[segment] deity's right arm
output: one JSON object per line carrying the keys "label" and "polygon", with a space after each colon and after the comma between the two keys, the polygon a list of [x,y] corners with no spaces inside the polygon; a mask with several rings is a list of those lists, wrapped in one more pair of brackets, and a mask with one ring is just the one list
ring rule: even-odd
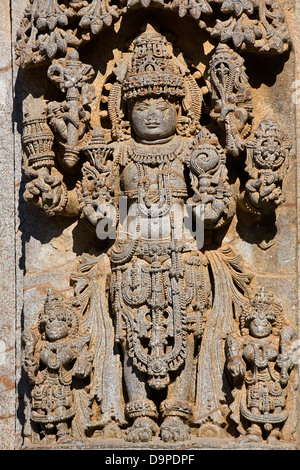
{"label": "deity's right arm", "polygon": [[66,185],[64,176],[71,174],[77,176],[80,171],[80,161],[82,157],[82,150],[91,129],[90,122],[91,115],[90,106],[94,98],[94,87],[88,83],[94,75],[94,71],[90,65],[84,64],[80,61],[78,51],[73,48],[69,48],[65,58],[53,60],[47,72],[49,79],[57,85],[65,96],[63,101],[52,101],[48,102],[44,99],[35,99],[30,94],[24,104],[23,141],[25,153],[24,168],[26,174],[30,180],[26,185],[24,196],[25,200],[33,203],[48,216],[52,216],[58,213],[65,215],[79,215],[79,211],[76,190],[71,191]]}
{"label": "deity's right arm", "polygon": [[79,206],[81,212],[91,227],[96,229],[100,221],[106,221],[110,225],[116,225],[117,221],[117,206],[115,200],[118,192],[116,188],[118,165],[115,164],[117,150],[114,144],[106,144],[100,129],[95,129],[92,138],[87,146],[82,149],[87,158],[82,167],[82,178],[77,191]]}
{"label": "deity's right arm", "polygon": [[47,118],[44,112],[39,113],[35,113],[35,116],[26,116],[23,122],[23,145],[24,149],[23,160],[23,169],[29,181],[26,183],[25,190],[23,195],[25,200],[34,204],[45,213],[50,216],[62,211],[65,207],[67,203],[67,188],[63,181],[63,177],[55,168],[55,154],[52,148],[54,139],[54,136],[47,122]]}
{"label": "deity's right arm", "polygon": [[[92,133],[92,137],[86,144],[82,143],[77,157],[84,162],[80,171],[79,164],[72,169],[63,164],[66,159],[66,153],[63,154],[63,160],[60,156],[60,147],[65,146],[61,141],[58,146],[53,146],[54,141],[57,137],[48,124],[46,114],[43,112],[34,117],[30,116],[24,119],[23,127],[24,161],[23,167],[28,180],[24,193],[24,199],[34,205],[48,216],[53,216],[57,214],[65,216],[78,216],[82,213],[93,226],[97,225],[97,221],[101,216],[101,203],[105,214],[104,206],[111,202],[113,195],[112,170],[112,157],[114,149],[108,145],[104,143],[103,135],[99,136],[97,129]],[[67,187],[65,180],[68,174],[73,175],[73,179],[77,178],[77,184],[75,188]]]}

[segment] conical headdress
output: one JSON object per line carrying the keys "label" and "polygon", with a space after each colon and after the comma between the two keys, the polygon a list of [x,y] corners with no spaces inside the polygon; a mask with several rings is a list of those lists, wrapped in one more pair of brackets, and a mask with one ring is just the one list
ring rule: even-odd
{"label": "conical headdress", "polygon": [[152,95],[160,96],[165,95],[169,97],[179,98],[183,98],[185,94],[184,79],[174,55],[171,46],[163,36],[152,28],[148,26],[145,32],[140,35],[133,43],[133,53],[122,87],[124,100],[128,101],[143,97]]}

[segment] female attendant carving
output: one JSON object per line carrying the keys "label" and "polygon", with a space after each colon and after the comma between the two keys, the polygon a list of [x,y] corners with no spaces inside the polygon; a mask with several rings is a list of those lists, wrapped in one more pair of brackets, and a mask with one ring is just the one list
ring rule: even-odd
{"label": "female attendant carving", "polygon": [[228,350],[228,360],[227,367],[235,381],[235,388],[233,392],[234,401],[231,407],[233,419],[238,422],[241,434],[247,434],[247,440],[259,440],[266,437],[269,442],[280,438],[280,430],[290,414],[286,408],[289,377],[290,371],[294,367],[292,350],[295,337],[295,332],[293,328],[283,326],[282,308],[273,302],[273,296],[261,289],[244,309],[243,313],[240,318],[241,335],[235,333],[228,336],[227,342]]}
{"label": "female attendant carving", "polygon": [[88,349],[90,337],[86,334],[81,334],[78,330],[79,324],[78,319],[72,308],[66,305],[61,295],[49,290],[44,309],[39,317],[38,330],[27,330],[23,331],[24,351],[24,367],[30,381],[33,385],[31,396],[31,419],[32,423],[41,427],[43,437],[47,440],[52,436],[56,436],[57,440],[64,440],[70,436],[70,424],[75,417],[76,411],[74,381],[88,378],[92,369],[92,356]]}

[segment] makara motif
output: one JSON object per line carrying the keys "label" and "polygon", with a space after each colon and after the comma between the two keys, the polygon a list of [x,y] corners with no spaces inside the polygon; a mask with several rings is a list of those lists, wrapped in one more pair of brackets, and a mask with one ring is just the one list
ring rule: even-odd
{"label": "makara motif", "polygon": [[[180,18],[189,13],[218,42],[208,65],[211,125],[202,125],[203,87],[199,86],[199,70],[196,75],[182,54],[175,53],[171,43],[150,21],[115,61],[111,75],[100,93],[94,85],[95,69],[80,60],[80,47],[135,7],[148,8],[152,2],[128,1],[124,8],[103,0],[64,2],[31,0],[18,35],[17,51],[22,67],[48,61],[47,76],[65,96],[63,100],[40,100],[41,108],[28,108],[24,116],[24,169],[29,179],[23,197],[49,216],[70,215],[84,217],[88,230],[94,230],[98,241],[93,254],[85,254],[71,280],[74,291],[73,299],[63,299],[59,293],[49,293],[36,329],[24,331],[24,367],[32,386],[27,412],[35,441],[93,438],[93,434],[125,439],[130,442],[146,442],[158,437],[165,442],[185,441],[208,432],[217,437],[226,436],[228,419],[237,424],[236,432],[266,439],[281,437],[281,428],[292,421],[291,391],[288,385],[294,365],[290,354],[294,331],[284,324],[284,314],[262,290],[251,300],[251,275],[244,270],[241,256],[229,246],[212,244],[212,234],[230,224],[238,207],[259,217],[274,211],[284,200],[282,184],[288,168],[289,146],[275,118],[267,116],[255,127],[251,88],[241,52],[245,49],[262,53],[283,53],[289,48],[289,38],[284,18],[274,2],[258,1],[155,2],[155,9],[178,10]],[[245,185],[239,189],[230,183],[230,159],[242,159],[245,154]],[[106,112],[93,109],[97,94],[105,92]],[[215,11],[215,3],[221,3],[222,18],[230,14],[229,20],[219,20]],[[67,175],[78,175],[75,188],[68,187]],[[100,112],[99,125],[91,125],[92,112]],[[209,28],[205,22],[206,15],[215,19],[215,25]],[[218,133],[226,137],[222,145]]]}

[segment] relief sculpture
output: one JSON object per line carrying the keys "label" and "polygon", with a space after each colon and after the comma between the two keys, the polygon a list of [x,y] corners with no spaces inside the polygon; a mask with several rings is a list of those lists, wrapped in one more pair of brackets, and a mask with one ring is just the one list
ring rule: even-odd
{"label": "relief sculpture", "polygon": [[[35,326],[24,330],[23,339],[24,370],[31,386],[26,411],[26,440],[35,444],[91,440],[96,437],[122,439],[132,444],[150,442],[178,443],[206,437],[257,440],[274,443],[282,439],[293,441],[295,432],[295,365],[292,354],[296,337],[295,326],[288,324],[276,292],[253,288],[253,271],[236,248],[227,243],[225,234],[239,211],[261,219],[277,210],[284,201],[283,181],[288,171],[291,145],[275,116],[268,113],[258,122],[255,118],[255,104],[243,52],[279,56],[290,49],[289,35],[281,9],[272,1],[142,1],[114,2],[99,0],[69,2],[31,0],[18,33],[16,51],[21,68],[44,67],[51,92],[26,103],[23,123],[24,169],[27,179],[24,198],[49,217],[66,216],[84,220],[86,233],[94,233],[95,245],[78,259],[78,270],[71,275],[72,298],[66,298],[58,289],[50,290]],[[199,25],[199,37],[189,39],[197,43],[205,36],[213,45],[204,70],[197,69],[180,49],[180,37],[176,39],[159,20],[160,11],[173,18],[177,11],[181,22],[188,16]],[[141,10],[144,16],[137,33],[126,30],[127,41],[110,62],[99,87],[99,69],[88,53],[118,24],[115,35],[124,34],[121,21]],[[241,184],[233,182],[237,172]]]}

